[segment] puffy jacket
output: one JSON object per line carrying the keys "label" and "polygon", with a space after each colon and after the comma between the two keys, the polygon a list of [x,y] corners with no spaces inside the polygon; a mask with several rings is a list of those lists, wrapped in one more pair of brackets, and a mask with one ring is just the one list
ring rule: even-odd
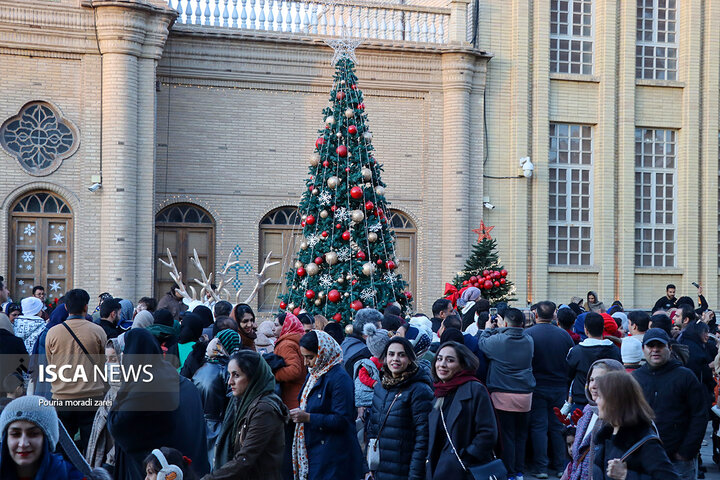
{"label": "puffy jacket", "polygon": [[613,359],[622,362],[620,349],[609,340],[600,340],[589,338],[570,349],[568,353],[567,358],[569,369],[569,378],[572,382],[571,391],[572,399],[574,403],[585,406],[588,403],[585,394],[585,388],[588,370],[593,363],[600,359]]}
{"label": "puffy jacket", "polygon": [[655,422],[668,457],[672,459],[677,452],[685,459],[692,459],[698,454],[708,420],[708,409],[703,407],[706,403],[706,395],[701,384],[690,370],[681,366],[680,362],[671,359],[666,364],[654,369],[647,364],[636,370],[632,374],[641,386],[646,399],[655,412]]}
{"label": "puffy jacket", "polygon": [[356,336],[352,335],[348,335],[341,344],[343,355],[343,364],[346,371],[351,378],[353,377],[355,363],[362,358],[369,358],[372,356],[364,341]]}
{"label": "puffy jacket", "polygon": [[[656,434],[650,425],[645,424],[631,427],[621,427],[617,434],[613,437],[613,426],[605,425],[597,434],[594,454],[593,479],[600,480],[611,479],[607,475],[607,466],[609,460],[622,458],[629,449],[648,434]],[[650,479],[655,480],[680,480],[674,470],[673,466],[658,439],[651,439],[646,442],[633,453],[628,456],[626,460],[628,470],[626,480]]]}
{"label": "puffy jacket", "polygon": [[[371,412],[367,428],[369,438],[379,438],[380,465],[375,473],[376,480],[420,480],[425,478],[425,463],[428,445],[428,417],[432,408],[433,392],[431,379],[425,370],[419,367],[414,375],[400,384],[386,391],[380,382],[374,386]],[[378,432],[384,420],[385,424],[379,437]],[[393,405],[396,394],[398,398]]]}
{"label": "puffy jacket", "polygon": [[307,373],[300,350],[299,341],[303,334],[299,333],[290,333],[280,337],[276,343],[274,349],[274,354],[283,358],[286,366],[278,369],[275,373],[275,380],[280,383],[281,393],[281,397],[286,406],[291,409],[297,408],[299,405],[298,397],[301,392]]}
{"label": "puffy jacket", "polygon": [[680,344],[687,345],[689,350],[689,358],[685,365],[689,369],[693,372],[700,382],[706,388],[707,394],[707,404],[709,409],[714,399],[714,390],[716,383],[712,371],[708,365],[714,360],[714,356],[709,351],[707,344],[703,343],[698,333],[692,327],[688,327],[682,334],[679,340]]}
{"label": "puffy jacket", "polygon": [[479,340],[479,347],[489,361],[489,366],[487,378],[487,387],[490,392],[498,391],[502,392],[525,393],[532,392],[535,385],[535,381],[532,371],[532,363],[534,348],[534,342],[532,338],[524,333],[523,329],[519,327],[506,327],[499,329],[485,329]]}

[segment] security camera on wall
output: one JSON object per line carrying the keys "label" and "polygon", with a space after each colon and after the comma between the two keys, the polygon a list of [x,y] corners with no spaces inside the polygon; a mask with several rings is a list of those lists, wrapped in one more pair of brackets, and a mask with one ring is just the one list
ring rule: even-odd
{"label": "security camera on wall", "polygon": [[102,184],[98,182],[94,183],[87,189],[91,192],[95,192],[101,188],[102,188]]}

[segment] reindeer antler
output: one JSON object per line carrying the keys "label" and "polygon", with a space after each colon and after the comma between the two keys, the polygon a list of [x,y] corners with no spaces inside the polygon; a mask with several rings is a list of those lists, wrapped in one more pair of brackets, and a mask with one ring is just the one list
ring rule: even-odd
{"label": "reindeer antler", "polygon": [[243,303],[249,304],[253,300],[257,294],[260,288],[269,282],[270,278],[265,279],[263,280],[264,275],[267,268],[279,264],[278,260],[269,264],[268,262],[271,256],[272,252],[269,252],[264,260],[263,265],[259,273],[256,274],[256,284],[250,295]]}
{"label": "reindeer antler", "polygon": [[171,270],[169,273],[171,277],[174,281],[178,287],[178,291],[182,297],[186,298],[191,301],[195,301],[195,292],[192,286],[190,288],[193,293],[193,296],[190,296],[187,291],[185,286],[182,280],[182,273],[178,271],[169,248],[167,248],[167,253],[169,262],[165,262],[162,258],[159,258],[159,261],[165,266]]}
{"label": "reindeer antler", "polygon": [[240,260],[232,261],[231,262],[232,252],[228,255],[228,259],[223,270],[216,275],[216,279],[219,279],[217,287],[214,292],[215,293],[214,298],[219,299],[221,291],[225,294],[226,298],[230,299],[231,297],[229,292],[225,287],[228,281],[226,276],[230,268],[240,263]]}
{"label": "reindeer antler", "polygon": [[195,279],[193,280],[203,288],[200,291],[200,298],[202,299],[204,290],[211,294],[211,295],[216,302],[221,300],[217,294],[217,293],[212,287],[212,278],[213,274],[212,272],[207,276],[201,263],[196,249],[193,250],[194,255],[191,259],[192,263],[201,274],[202,281]]}

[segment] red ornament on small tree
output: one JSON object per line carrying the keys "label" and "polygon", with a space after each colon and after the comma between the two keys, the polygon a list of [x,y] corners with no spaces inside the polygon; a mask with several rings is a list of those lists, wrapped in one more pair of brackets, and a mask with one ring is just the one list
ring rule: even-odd
{"label": "red ornament on small tree", "polygon": [[351,197],[354,199],[359,199],[362,197],[363,193],[362,188],[361,188],[357,186],[351,188],[350,193]]}

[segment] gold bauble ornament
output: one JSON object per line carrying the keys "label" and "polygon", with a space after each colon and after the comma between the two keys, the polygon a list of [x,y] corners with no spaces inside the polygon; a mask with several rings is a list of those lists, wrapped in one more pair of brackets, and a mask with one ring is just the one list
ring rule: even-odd
{"label": "gold bauble ornament", "polygon": [[338,183],[339,180],[337,176],[332,176],[327,179],[327,184],[329,188],[334,189],[337,187]]}
{"label": "gold bauble ornament", "polygon": [[311,191],[312,195],[317,195],[319,194],[319,190],[316,188],[315,188]]}
{"label": "gold bauble ornament", "polygon": [[318,298],[323,299],[325,296],[325,292],[321,291],[318,294]]}
{"label": "gold bauble ornament", "polygon": [[336,135],[338,138],[342,138],[342,134],[341,132],[337,132]]}
{"label": "gold bauble ornament", "polygon": [[338,278],[337,281],[338,284],[343,284],[345,280],[344,279],[342,276]]}
{"label": "gold bauble ornament", "polygon": [[340,83],[341,85],[345,85],[346,83],[346,81],[345,80],[341,80]]}
{"label": "gold bauble ornament", "polygon": [[346,276],[346,280],[348,280],[348,281],[352,279],[352,274],[347,274]]}
{"label": "gold bauble ornament", "polygon": [[308,247],[308,243],[306,241],[302,241],[300,245],[300,247],[302,250],[306,250]]}
{"label": "gold bauble ornament", "polygon": [[353,222],[359,223],[362,222],[365,217],[364,213],[360,210],[353,210],[351,214],[351,218]]}
{"label": "gold bauble ornament", "polygon": [[362,270],[364,275],[366,276],[370,276],[374,273],[375,269],[375,265],[370,262],[366,262],[368,263],[363,264]]}
{"label": "gold bauble ornament", "polygon": [[323,303],[322,302],[319,298],[317,299],[316,299],[314,303],[316,305],[314,306],[319,306]]}
{"label": "gold bauble ornament", "polygon": [[370,143],[371,142],[373,137],[371,132],[366,132],[364,133],[363,134],[363,138],[364,138],[366,142]]}
{"label": "gold bauble ornament", "polygon": [[318,165],[320,161],[320,157],[319,154],[316,153],[312,155],[310,159],[310,165],[312,166],[316,166]]}
{"label": "gold bauble ornament", "polygon": [[347,110],[346,108],[345,114],[346,118],[351,118],[354,116],[354,112],[353,109],[349,108]]}
{"label": "gold bauble ornament", "polygon": [[301,217],[301,220],[304,221],[307,219],[307,215],[305,214],[304,213]]}
{"label": "gold bauble ornament", "polygon": [[366,167],[364,168],[362,168],[361,173],[364,179],[366,180],[370,180],[372,176],[372,170]]}
{"label": "gold bauble ornament", "polygon": [[328,217],[329,213],[328,214],[327,210],[322,210],[320,213],[320,217],[324,219]]}
{"label": "gold bauble ornament", "polygon": [[376,194],[379,195],[384,195],[385,191],[385,188],[381,186],[377,186],[375,189]]}
{"label": "gold bauble ornament", "polygon": [[350,296],[349,292],[345,292],[344,294],[344,298],[345,296],[346,298]]}
{"label": "gold bauble ornament", "polygon": [[330,251],[332,252],[327,252],[325,255],[325,260],[328,264],[329,265],[333,265],[337,263],[338,259],[337,253]]}
{"label": "gold bauble ornament", "polygon": [[290,303],[288,306],[288,310],[292,311],[295,307],[294,303]]}
{"label": "gold bauble ornament", "polygon": [[308,263],[305,267],[306,273],[311,276],[315,275],[319,272],[319,268],[317,264],[310,262],[312,263]]}
{"label": "gold bauble ornament", "polygon": [[348,324],[347,326],[346,324],[345,331],[346,335],[351,335],[353,332],[353,326],[352,324]]}
{"label": "gold bauble ornament", "polygon": [[299,260],[295,262],[295,268],[297,269],[303,267],[303,263]]}
{"label": "gold bauble ornament", "polygon": [[328,116],[325,120],[325,123],[328,125],[333,125],[335,122],[334,116],[330,115],[332,116]]}
{"label": "gold bauble ornament", "polygon": [[368,238],[369,242],[373,243],[377,241],[378,238],[376,233],[375,232],[371,232],[368,234]]}

